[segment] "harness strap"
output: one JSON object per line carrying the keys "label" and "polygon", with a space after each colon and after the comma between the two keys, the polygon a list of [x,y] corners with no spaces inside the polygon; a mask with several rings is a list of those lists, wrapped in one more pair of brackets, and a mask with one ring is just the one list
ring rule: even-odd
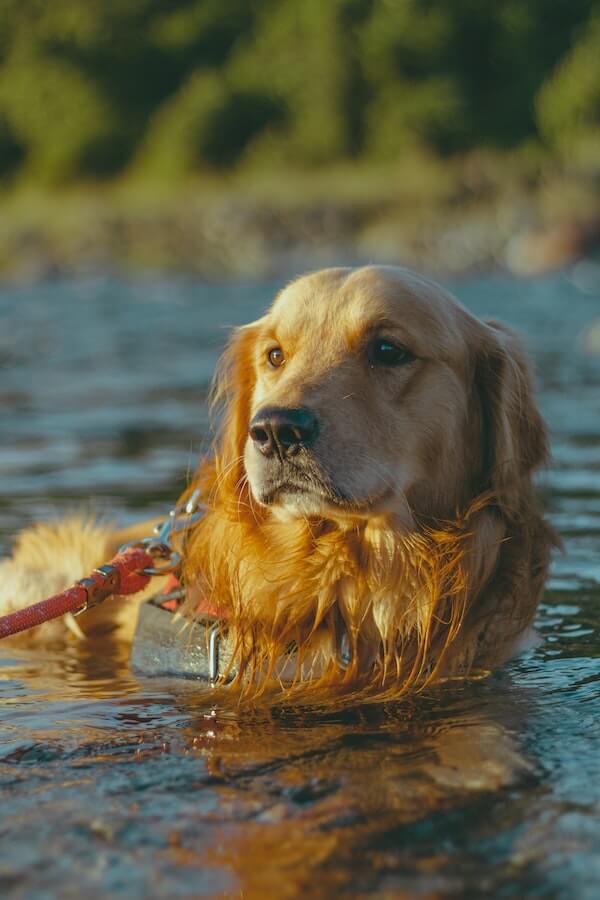
{"label": "harness strap", "polygon": [[[185,595],[185,591],[179,579],[175,574],[171,574],[166,580],[163,590],[157,599],[160,607],[171,612],[177,611]],[[205,617],[226,620],[229,618],[229,609],[225,606],[221,604],[213,602],[205,597],[201,597],[196,606],[195,613],[197,617],[201,619]]]}

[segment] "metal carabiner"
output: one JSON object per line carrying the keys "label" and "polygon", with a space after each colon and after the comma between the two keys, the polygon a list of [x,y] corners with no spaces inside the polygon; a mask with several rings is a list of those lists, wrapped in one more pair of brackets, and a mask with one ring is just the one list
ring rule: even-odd
{"label": "metal carabiner", "polygon": [[174,536],[184,533],[204,516],[205,506],[199,503],[200,490],[196,489],[189,498],[182,510],[177,506],[170,510],[169,514],[165,521],[157,525],[154,530],[156,537],[151,537],[125,544],[120,549],[119,553],[130,547],[138,547],[143,549],[153,557],[157,559],[164,560],[164,564],[148,567],[142,570],[142,574],[150,576],[160,576],[175,572],[181,566],[181,554],[171,546],[171,541]]}

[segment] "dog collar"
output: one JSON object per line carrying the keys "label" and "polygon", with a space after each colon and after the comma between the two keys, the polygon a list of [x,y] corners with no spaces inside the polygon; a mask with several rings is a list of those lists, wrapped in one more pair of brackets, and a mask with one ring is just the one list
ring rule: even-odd
{"label": "dog collar", "polygon": [[[201,602],[193,622],[177,615],[177,611],[186,593],[175,579],[168,584],[168,592],[160,594],[141,605],[131,653],[131,665],[134,670],[145,676],[170,676],[190,678],[208,682],[212,685],[227,684],[235,678],[234,641],[230,638],[227,619],[211,610],[207,603]],[[298,679],[298,655],[293,644],[277,661],[274,668],[275,677],[281,682],[288,683]],[[323,674],[323,666],[316,657],[302,661],[301,680],[309,681]],[[350,663],[350,644],[345,633],[338,646],[338,662],[343,669]]]}

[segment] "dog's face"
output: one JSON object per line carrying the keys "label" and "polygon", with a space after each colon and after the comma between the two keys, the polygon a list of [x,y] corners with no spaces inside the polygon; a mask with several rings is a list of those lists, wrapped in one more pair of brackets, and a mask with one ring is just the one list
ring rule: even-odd
{"label": "dog's face", "polygon": [[229,363],[237,375],[229,428],[236,431],[230,453],[241,457],[253,502],[282,516],[316,516],[336,519],[392,514],[408,523],[414,515],[447,515],[479,491],[506,480],[515,467],[529,468],[543,452],[543,431],[534,435],[542,427],[530,397],[531,390],[526,366],[507,333],[478,321],[435,284],[398,268],[372,267],[361,269],[331,269],[301,278],[282,291],[265,317],[239,331],[231,346]]}

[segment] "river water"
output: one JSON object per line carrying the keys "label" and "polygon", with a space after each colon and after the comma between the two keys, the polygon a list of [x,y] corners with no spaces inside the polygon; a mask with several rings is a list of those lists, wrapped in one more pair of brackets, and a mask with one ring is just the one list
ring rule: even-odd
{"label": "river water", "polygon": [[[0,896],[20,898],[333,897],[599,897],[600,891],[600,272],[592,263],[581,263],[572,271],[525,282],[499,275],[474,278],[452,286],[472,311],[502,319],[522,331],[537,362],[542,407],[551,428],[554,460],[539,482],[549,516],[564,538],[566,552],[556,556],[538,621],[541,643],[486,680],[440,687],[398,704],[347,710],[239,710],[217,701],[190,681],[136,678],[119,648],[71,647],[61,654],[0,649]],[[14,534],[33,520],[53,518],[82,505],[123,523],[163,513],[181,488],[207,437],[206,389],[228,325],[249,321],[266,307],[277,285],[212,285],[182,278],[135,280],[91,278],[0,289],[0,551],[8,552]]]}

